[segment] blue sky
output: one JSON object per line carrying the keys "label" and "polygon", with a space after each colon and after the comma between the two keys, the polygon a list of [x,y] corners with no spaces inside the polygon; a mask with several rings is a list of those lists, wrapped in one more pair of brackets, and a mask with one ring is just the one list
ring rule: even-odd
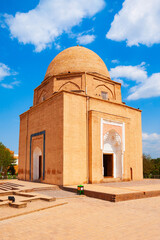
{"label": "blue sky", "polygon": [[8,147],[18,153],[19,127],[19,115],[30,108],[33,102],[33,89],[37,87],[43,80],[45,73],[50,62],[58,53],[66,48],[79,44],[88,48],[95,52],[102,58],[110,72],[112,80],[118,81],[122,83],[122,97],[124,102],[128,105],[142,110],[143,152],[149,154],[153,157],[160,157],[160,29],[159,25],[160,21],[160,0],[74,0],[30,0],[26,1],[14,0],[0,0],[0,117],[0,140]]}

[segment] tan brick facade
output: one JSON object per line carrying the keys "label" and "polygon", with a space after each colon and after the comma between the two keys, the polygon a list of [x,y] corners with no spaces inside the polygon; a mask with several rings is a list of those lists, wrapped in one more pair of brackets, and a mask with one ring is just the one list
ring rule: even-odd
{"label": "tan brick facade", "polygon": [[[47,183],[51,183],[61,185],[68,185],[86,183],[90,182],[94,183],[117,179],[128,180],[132,179],[137,180],[142,179],[142,144],[141,121],[141,111],[127,106],[121,101],[121,84],[111,80],[107,68],[101,59],[94,52],[82,47],[72,47],[61,52],[50,64],[43,82],[34,90],[34,99],[32,108],[20,116],[19,162],[19,179],[28,180],[36,180]],[[113,174],[109,177],[107,172],[110,166],[108,154],[112,155],[112,170]]]}

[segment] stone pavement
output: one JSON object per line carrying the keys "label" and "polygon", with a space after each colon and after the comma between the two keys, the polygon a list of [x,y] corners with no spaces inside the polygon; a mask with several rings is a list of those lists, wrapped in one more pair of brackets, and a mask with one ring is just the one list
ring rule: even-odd
{"label": "stone pavement", "polygon": [[[40,203],[41,200],[46,201],[56,201],[56,198],[50,196],[44,195],[39,194],[36,190],[54,190],[59,189],[59,187],[55,185],[43,184],[39,183],[27,182],[15,180],[5,181],[7,180],[1,180],[0,183],[0,209],[3,214],[0,216],[0,220],[4,219],[5,218],[9,218],[10,216],[14,216],[16,215],[16,211],[12,210],[8,210],[8,207],[21,208],[26,208],[28,203],[35,201],[38,201],[36,207],[35,205],[35,210],[39,210],[38,205],[42,205]],[[24,213],[30,211],[34,211],[34,209],[28,210],[31,208],[27,208],[26,210],[19,211],[19,213],[22,212]],[[9,196],[15,199],[13,202],[9,200]],[[55,202],[53,205],[57,205]],[[34,206],[34,203],[30,205]],[[6,209],[1,209],[4,208]]]}
{"label": "stone pavement", "polygon": [[[151,197],[160,196],[160,179],[155,179],[149,180],[151,179],[147,179],[140,181],[120,182],[112,183],[92,184],[84,184],[84,194],[87,196],[105,200],[116,202],[120,201],[124,201],[134,199],[146,198]],[[64,186],[64,189],[75,192],[77,191],[77,185],[72,185],[74,186]]]}
{"label": "stone pavement", "polygon": [[[11,218],[28,214],[35,212],[40,211],[51,208],[66,204],[69,203],[65,200],[68,198],[75,197],[79,197],[81,196],[77,196],[77,194],[61,190],[58,186],[53,185],[36,183],[32,182],[26,182],[14,180],[10,180],[12,181],[0,181],[1,190],[0,191],[0,221]],[[15,198],[15,202],[11,203],[8,199],[8,195],[16,197]],[[18,208],[20,209],[15,209]]]}
{"label": "stone pavement", "polygon": [[[7,179],[5,180],[0,180],[0,196],[3,192],[4,193],[15,190],[16,191],[27,191],[43,189],[56,189],[59,187],[55,185],[40,183],[36,182],[22,181],[17,179],[11,180]],[[14,184],[16,189],[13,189]]]}
{"label": "stone pavement", "polygon": [[[160,240],[159,226],[160,218],[160,197],[145,198],[141,199],[119,202],[110,202],[84,196],[78,196],[70,192],[60,190],[57,186],[45,184],[25,182],[22,181],[12,180],[13,183],[21,184],[23,185],[21,190],[25,188],[27,192],[31,190],[33,194],[37,192],[46,197],[56,197],[56,201],[52,202],[45,202],[40,200],[29,203],[26,209],[16,209],[8,207],[0,207],[0,240],[39,240],[43,239],[50,240],[80,240],[84,239],[99,240],[151,240]],[[118,193],[123,191],[141,191],[144,189],[152,191],[156,191],[160,186],[160,180],[144,180],[144,181],[101,184],[89,185],[95,189],[107,189],[111,192],[113,191]],[[8,216],[12,218],[1,220]],[[20,216],[14,216],[22,214],[24,214]]]}
{"label": "stone pavement", "polygon": [[54,208],[50,208],[50,209],[6,220],[0,222],[0,239],[3,240],[43,240],[80,240],[84,239],[99,240],[108,240],[106,239],[115,240],[159,240],[160,238],[159,228],[160,216],[160,197],[148,198],[115,203],[87,197],[83,197],[81,198],[67,198],[68,204]]}
{"label": "stone pavement", "polygon": [[56,198],[57,199],[70,198],[75,197],[79,197],[79,195],[77,195],[77,193],[66,191],[60,190],[60,189],[58,190],[39,190],[35,192],[31,192],[34,194],[35,193],[39,193],[39,194],[47,196]]}
{"label": "stone pavement", "polygon": [[160,184],[160,179],[142,179],[144,180],[136,181],[128,181],[122,182],[124,181],[118,182],[102,183],[96,184],[99,185],[105,186],[116,187],[124,187],[139,186],[143,186]]}
{"label": "stone pavement", "polygon": [[33,212],[43,211],[44,209],[48,209],[59,206],[64,204],[68,204],[68,202],[60,199],[52,202],[48,202],[40,200],[34,201],[27,203],[27,206],[23,208],[19,208],[19,209],[7,206],[1,207],[0,208],[0,223],[1,225],[1,221],[12,218],[23,215],[29,214]]}

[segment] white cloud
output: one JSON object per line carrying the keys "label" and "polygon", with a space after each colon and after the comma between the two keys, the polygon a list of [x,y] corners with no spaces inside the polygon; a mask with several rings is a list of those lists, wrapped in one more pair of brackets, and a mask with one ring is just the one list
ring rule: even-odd
{"label": "white cloud", "polygon": [[111,78],[115,81],[121,82],[123,87],[127,87],[126,82],[125,84],[124,80],[128,82],[133,81],[137,83],[138,84],[130,88],[130,94],[127,98],[127,100],[134,100],[155,97],[160,96],[160,73],[154,73],[150,76],[148,76],[145,66],[146,66],[146,62],[142,62],[140,65],[134,66],[119,66],[110,69],[110,74]]}
{"label": "white cloud", "polygon": [[8,84],[4,83],[1,83],[1,86],[8,89],[13,89],[15,85],[16,86],[19,86],[20,82],[21,81],[14,81]]}
{"label": "white cloud", "polygon": [[160,142],[160,134],[154,133],[150,134],[146,133],[142,133],[142,138],[144,141],[149,140],[150,141],[159,140]]}
{"label": "white cloud", "polygon": [[160,134],[154,133],[150,134],[146,133],[142,133],[143,147],[143,152],[147,154],[151,154],[151,156],[156,158],[160,157]]}
{"label": "white cloud", "polygon": [[90,18],[98,12],[104,8],[105,4],[105,0],[80,0],[82,1],[76,0],[40,0],[40,1],[36,8],[26,13],[22,13],[18,12],[16,13],[15,17],[11,15],[5,14],[5,22],[8,26],[11,33],[11,38],[17,38],[20,43],[27,44],[33,44],[35,47],[35,51],[39,52],[46,48],[51,46],[52,42],[56,41],[56,38],[65,32],[69,32],[73,26],[77,25],[85,18]]}
{"label": "white cloud", "polygon": [[19,86],[20,83],[21,82],[16,80],[11,83],[13,86]]}
{"label": "white cloud", "polygon": [[119,60],[115,59],[111,61],[112,63],[117,64],[119,63]]}
{"label": "white cloud", "polygon": [[1,81],[6,77],[11,75],[11,71],[9,67],[6,65],[2,63],[0,63],[0,81]]}
{"label": "white cloud", "polygon": [[59,44],[55,42],[54,45],[57,50],[60,50],[61,48],[60,44]]}
{"label": "white cloud", "polygon": [[131,90],[132,94],[129,95],[127,99],[130,100],[136,100],[141,98],[145,98],[156,97],[160,96],[160,73],[155,73],[153,74],[145,80],[142,84],[134,86],[134,88],[131,88]]}
{"label": "white cloud", "polygon": [[113,80],[120,83],[122,83],[120,84],[124,87],[126,87],[130,86],[121,79],[117,78]]}
{"label": "white cloud", "polygon": [[141,64],[137,66],[118,66],[114,68],[111,68],[110,70],[110,74],[111,78],[112,78],[116,80],[118,78],[126,78],[126,79],[138,82],[143,82],[146,78],[147,80],[147,71],[146,71],[144,66]]}
{"label": "white cloud", "polygon": [[128,46],[130,46],[142,44],[149,46],[150,46],[156,43],[160,43],[160,29],[159,25],[160,21],[160,0],[125,0],[123,4],[122,8],[114,17],[114,19],[112,23],[111,22],[111,27],[106,36],[109,39],[117,41],[122,41],[126,40]]}
{"label": "white cloud", "polygon": [[82,45],[86,45],[93,42],[95,39],[95,35],[92,34],[92,35],[87,34],[87,35],[78,36],[77,39],[77,43],[81,44]]}
{"label": "white cloud", "polygon": [[[13,76],[17,74],[17,73],[11,70],[8,66],[3,63],[0,63],[0,81],[4,80],[6,77]],[[16,81],[11,82],[10,84],[2,83],[1,82],[1,86],[5,88],[12,89],[14,85],[15,86],[18,86],[20,82],[16,80],[14,79],[16,78],[12,78]]]}
{"label": "white cloud", "polygon": [[1,86],[8,89],[13,89],[13,85],[12,84],[8,84],[2,83]]}

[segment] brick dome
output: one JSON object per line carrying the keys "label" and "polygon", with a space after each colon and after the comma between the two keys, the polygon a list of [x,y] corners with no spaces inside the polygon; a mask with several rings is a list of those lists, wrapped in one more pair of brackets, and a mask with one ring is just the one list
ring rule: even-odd
{"label": "brick dome", "polygon": [[91,72],[98,73],[110,78],[110,76],[107,68],[105,64],[101,58],[94,52],[84,47],[78,46],[74,46],[76,47],[71,47],[66,49],[58,54],[52,61],[48,67],[45,77],[45,79],[52,76],[60,74],[64,74],[70,72],[70,73],[77,72]]}

